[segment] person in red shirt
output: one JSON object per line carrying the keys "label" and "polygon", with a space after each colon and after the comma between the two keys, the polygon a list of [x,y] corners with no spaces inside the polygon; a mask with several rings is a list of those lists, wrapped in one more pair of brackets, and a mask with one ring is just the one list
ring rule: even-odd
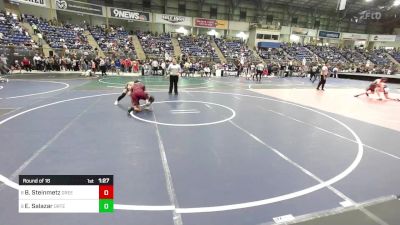
{"label": "person in red shirt", "polygon": [[30,60],[26,57],[24,57],[21,63],[22,63],[22,68],[26,70],[27,71],[32,71],[31,66]]}
{"label": "person in red shirt", "polygon": [[121,66],[122,72],[126,72],[126,71],[125,68],[126,70],[125,64],[126,66],[126,59],[122,59],[120,63],[121,63]]}
{"label": "person in red shirt", "polygon": [[132,62],[128,57],[125,61],[125,68],[126,72],[127,72],[131,73],[132,69],[131,65],[132,67]]}
{"label": "person in red shirt", "polygon": [[139,81],[134,83],[130,91],[131,95],[131,100],[132,106],[128,111],[128,112],[132,117],[133,115],[133,111],[137,112],[141,112],[142,111],[142,107],[140,105],[140,100],[145,100],[146,102],[145,106],[144,104],[144,109],[148,109],[148,108],[154,101],[154,97],[149,95],[145,90],[146,89],[144,84]]}

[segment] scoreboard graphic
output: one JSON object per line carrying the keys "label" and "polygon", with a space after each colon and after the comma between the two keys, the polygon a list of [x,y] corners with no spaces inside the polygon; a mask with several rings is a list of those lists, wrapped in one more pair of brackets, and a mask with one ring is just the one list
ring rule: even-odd
{"label": "scoreboard graphic", "polygon": [[110,213],[114,212],[114,198],[113,175],[19,175],[19,212],[22,213]]}

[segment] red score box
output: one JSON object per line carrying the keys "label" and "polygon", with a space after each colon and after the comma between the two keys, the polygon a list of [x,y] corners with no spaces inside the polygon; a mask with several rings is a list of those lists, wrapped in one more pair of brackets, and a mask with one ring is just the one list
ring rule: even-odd
{"label": "red score box", "polygon": [[114,194],[113,191],[113,186],[111,185],[100,185],[99,188],[99,199],[113,199]]}

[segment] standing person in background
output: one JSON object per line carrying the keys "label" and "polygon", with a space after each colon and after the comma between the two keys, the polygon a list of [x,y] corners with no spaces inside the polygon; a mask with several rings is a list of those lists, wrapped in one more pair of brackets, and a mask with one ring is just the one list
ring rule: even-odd
{"label": "standing person in background", "polygon": [[91,65],[92,73],[95,74],[96,72],[96,64],[94,60],[91,60]]}
{"label": "standing person in background", "polygon": [[136,59],[134,62],[133,60],[133,69],[134,73],[138,73],[139,71],[139,63]]}
{"label": "standing person in background", "polygon": [[83,72],[87,71],[87,65],[83,56],[82,56],[79,62],[80,66],[80,70]]}
{"label": "standing person in background", "polygon": [[[261,82],[262,74],[263,74],[264,66],[262,62],[261,61],[258,65],[257,63],[256,70],[256,80],[257,82]],[[254,81],[254,77],[253,75],[253,79]]]}
{"label": "standing person in background", "polygon": [[165,61],[162,61],[161,64],[162,76],[166,75],[165,74],[166,65]]}
{"label": "standing person in background", "polygon": [[208,65],[207,63],[204,68],[204,72],[206,77],[211,77],[211,70],[209,66]]}
{"label": "standing person in background", "polygon": [[338,78],[338,69],[336,65],[333,69],[333,75],[332,73],[333,78]]}
{"label": "standing person in background", "polygon": [[34,58],[33,56],[33,61],[34,69],[39,70],[40,70],[40,65],[41,57],[37,54],[35,54]]}
{"label": "standing person in background", "polygon": [[106,64],[104,59],[102,58],[100,58],[100,62],[99,65],[101,72],[101,76],[105,76],[107,75],[106,72]]}
{"label": "standing person in background", "polygon": [[152,75],[157,75],[158,71],[159,64],[157,60],[155,59],[154,59],[151,64],[152,68]]}
{"label": "standing person in background", "polygon": [[178,93],[178,86],[177,86],[179,78],[179,75],[181,71],[181,66],[178,64],[177,63],[175,59],[174,58],[172,62],[169,66],[167,70],[167,73],[169,73],[170,79],[169,94],[173,94],[172,93],[173,88],[174,90],[175,95],[179,94]]}
{"label": "standing person in background", "polygon": [[321,70],[320,76],[320,81],[317,87],[317,89],[318,91],[321,86],[323,88],[320,90],[324,91],[324,88],[326,81],[327,78],[329,73],[328,66],[325,64],[324,64]]}
{"label": "standing person in background", "polygon": [[285,75],[285,71],[286,67],[284,63],[281,63],[279,67],[279,73],[278,77],[283,78]]}
{"label": "standing person in background", "polygon": [[317,74],[319,70],[319,66],[315,65],[314,64],[311,68],[310,75],[310,82],[311,80],[313,84],[317,78]]}
{"label": "standing person in background", "polygon": [[119,58],[115,59],[115,67],[117,75],[120,75],[121,66],[121,62]]}
{"label": "standing person in background", "polygon": [[288,76],[291,77],[293,76],[293,72],[294,68],[293,63],[294,62],[290,61],[288,67]]}
{"label": "standing person in background", "polygon": [[130,58],[127,58],[125,61],[125,66],[126,70],[125,68],[126,72],[127,72],[131,73],[132,71],[132,62]]}
{"label": "standing person in background", "polygon": [[121,70],[124,74],[125,71],[125,68],[126,60],[124,59],[122,59],[120,63],[121,63]]}

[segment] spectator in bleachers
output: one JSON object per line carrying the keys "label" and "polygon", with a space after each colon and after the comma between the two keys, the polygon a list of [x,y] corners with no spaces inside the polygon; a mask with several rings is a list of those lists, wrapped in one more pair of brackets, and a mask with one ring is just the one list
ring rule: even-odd
{"label": "spectator in bleachers", "polygon": [[214,38],[215,42],[222,52],[226,58],[234,60],[240,59],[241,57],[246,58],[251,57],[249,56],[253,53],[252,52],[246,45],[242,40],[227,40],[219,38]]}
{"label": "spectator in bleachers", "polygon": [[168,58],[169,61],[169,58],[174,55],[173,54],[173,49],[172,42],[171,38],[169,34],[154,34],[150,32],[137,32],[137,35],[139,39],[145,53],[149,58],[159,58],[157,59]]}
{"label": "spectator in bleachers", "polygon": [[118,27],[114,26],[110,26],[107,30],[104,26],[97,26],[95,27],[89,27],[90,32],[99,45],[103,52],[107,55],[112,55],[116,54],[122,57],[128,57],[134,59],[136,58],[136,54],[133,43],[131,38],[129,38],[129,34],[122,26]]}
{"label": "spectator in bleachers", "polygon": [[52,48],[76,49],[80,49],[82,50],[87,49],[91,49],[91,47],[88,43],[87,38],[83,34],[83,28],[79,26],[75,25],[67,24],[63,26],[59,26],[54,22],[52,22],[30,16],[27,20],[28,20],[31,26],[37,26],[37,30],[42,34],[44,38]]}
{"label": "spectator in bleachers", "polygon": [[327,63],[331,64],[332,65],[343,64],[348,62],[341,54],[339,49],[335,47],[325,46],[307,46],[308,50],[309,49],[321,58]]}
{"label": "spectator in bleachers", "polygon": [[212,61],[216,61],[218,58],[217,53],[216,55],[215,49],[213,49],[207,36],[202,36],[202,35],[197,37],[191,36],[180,36],[178,40],[180,40],[179,43],[182,51],[184,55],[186,55],[190,57],[201,59],[206,58],[210,59]]}

